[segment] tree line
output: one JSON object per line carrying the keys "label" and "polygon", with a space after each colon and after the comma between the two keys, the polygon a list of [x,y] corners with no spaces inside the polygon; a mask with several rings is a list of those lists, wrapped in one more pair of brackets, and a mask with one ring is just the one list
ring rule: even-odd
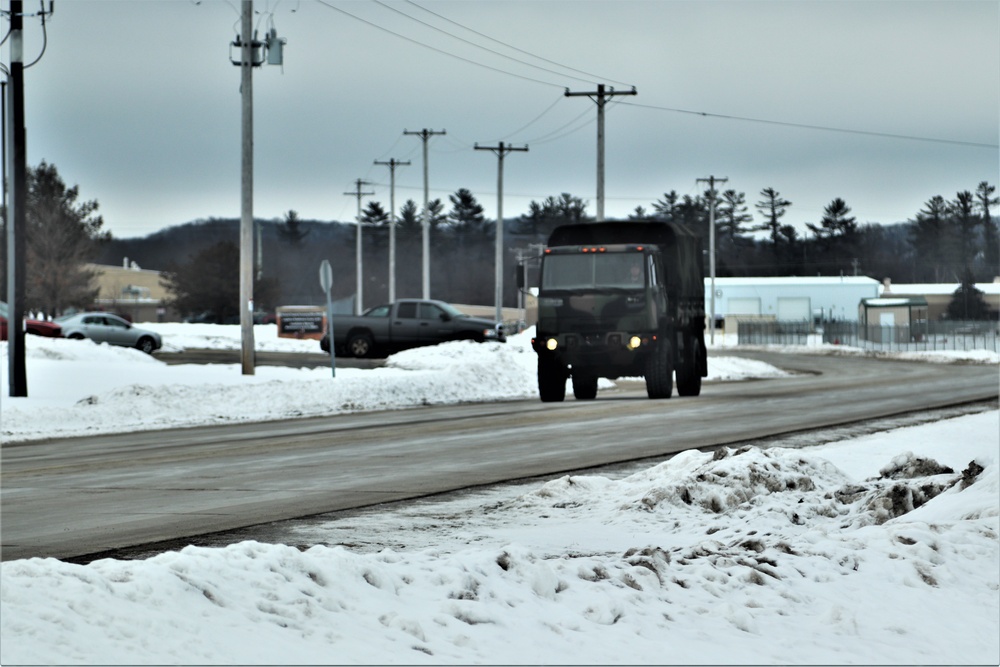
{"label": "tree line", "polygon": [[[627,218],[681,222],[697,230],[708,250],[710,210],[714,207],[717,276],[866,275],[880,280],[888,276],[898,283],[991,281],[1000,274],[1000,238],[992,211],[997,206],[996,187],[983,180],[974,190],[958,192],[951,200],[935,194],[906,222],[890,225],[859,223],[845,199],[835,197],[803,233],[784,219],[794,203],[772,187],[762,189],[751,206],[744,192],[732,189],[682,196],[672,189],[647,207],[637,207]],[[53,165],[44,162],[28,171],[26,281],[26,310],[53,315],[92,307],[98,288],[85,263],[120,265],[123,257],[163,272],[172,307],[183,316],[210,311],[221,322],[238,313],[239,219],[201,220],[165,229],[141,239],[115,239],[105,229],[96,200],[80,201],[78,186],[67,187]],[[362,230],[365,307],[388,300],[389,214],[380,202],[371,200],[362,211],[359,224],[301,219],[294,209],[277,220],[257,220],[255,304],[264,311],[280,305],[320,303],[317,267],[326,258],[334,268],[334,298],[346,298],[355,293],[355,234]],[[487,218],[473,193],[462,187],[444,201],[438,198],[428,203],[432,297],[456,303],[493,304],[496,221]],[[544,242],[558,224],[592,221],[586,200],[565,192],[530,203],[527,212],[504,221],[504,306],[517,305],[514,271],[518,258]],[[422,209],[410,198],[396,214],[396,297],[419,297],[422,283]],[[6,269],[0,275],[6,293]]]}

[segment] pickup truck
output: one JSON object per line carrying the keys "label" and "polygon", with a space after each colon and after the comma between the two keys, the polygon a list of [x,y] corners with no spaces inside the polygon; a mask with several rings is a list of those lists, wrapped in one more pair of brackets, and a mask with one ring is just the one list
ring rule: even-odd
{"label": "pickup truck", "polygon": [[[371,308],[359,316],[333,315],[334,351],[338,356],[345,354],[357,357],[368,357],[380,353],[390,353],[412,348],[437,344],[448,341],[461,340],[505,342],[506,338],[501,322],[468,316],[449,304],[435,300],[405,299]],[[328,332],[320,341],[321,349],[330,352],[330,340]]]}

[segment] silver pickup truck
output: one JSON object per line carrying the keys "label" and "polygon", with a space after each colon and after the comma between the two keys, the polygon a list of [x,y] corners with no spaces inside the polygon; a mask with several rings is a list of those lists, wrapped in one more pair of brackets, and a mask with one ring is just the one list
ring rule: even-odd
{"label": "silver pickup truck", "polygon": [[[450,341],[461,340],[505,342],[506,338],[502,323],[466,315],[447,303],[435,300],[405,299],[371,308],[359,316],[333,315],[334,350],[338,356],[366,357]],[[320,341],[321,349],[330,352],[330,339],[327,333]]]}

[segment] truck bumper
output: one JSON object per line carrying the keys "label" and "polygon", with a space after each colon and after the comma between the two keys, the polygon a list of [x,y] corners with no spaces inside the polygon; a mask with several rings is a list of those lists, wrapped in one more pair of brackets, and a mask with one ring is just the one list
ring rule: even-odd
{"label": "truck bumper", "polygon": [[574,333],[564,333],[538,336],[532,339],[532,347],[537,353],[551,355],[563,364],[575,370],[613,379],[617,377],[638,375],[642,374],[643,362],[648,352],[657,345],[658,341],[656,334],[619,331],[582,334]]}

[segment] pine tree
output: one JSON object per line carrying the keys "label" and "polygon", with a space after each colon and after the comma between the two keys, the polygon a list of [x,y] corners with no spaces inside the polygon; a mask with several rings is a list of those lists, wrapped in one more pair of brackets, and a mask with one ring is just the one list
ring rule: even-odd
{"label": "pine tree", "polygon": [[678,204],[679,196],[676,191],[671,190],[669,193],[665,193],[662,199],[653,202],[654,217],[658,220],[670,222],[676,218],[676,212]]}
{"label": "pine tree", "polygon": [[295,210],[289,210],[285,215],[282,225],[278,229],[280,238],[285,241],[293,245],[299,245],[304,238],[309,232],[301,228],[301,220]]}
{"label": "pine tree", "polygon": [[915,220],[911,222],[910,235],[918,266],[915,272],[918,279],[929,279],[935,282],[943,281],[952,239],[948,234],[948,222],[950,215],[950,206],[939,194],[926,201],[924,208],[917,213]]}
{"label": "pine tree", "polygon": [[976,190],[977,208],[981,211],[983,230],[983,249],[984,279],[991,280],[996,277],[1000,277],[1000,233],[998,233],[997,225],[990,213],[991,207],[1000,204],[1000,197],[991,196],[996,190],[996,186],[991,186],[985,181],[981,181]]}
{"label": "pine tree", "polygon": [[360,220],[362,224],[371,225],[383,225],[388,223],[389,219],[389,214],[384,209],[381,203],[374,201],[369,201],[366,206],[361,215]]}
{"label": "pine tree", "polygon": [[736,245],[742,240],[742,236],[753,229],[746,224],[753,222],[753,216],[747,212],[748,208],[745,201],[745,193],[729,189],[722,193],[721,202],[718,206],[716,213],[716,221],[720,237],[728,240],[731,244]]}
{"label": "pine tree", "polygon": [[970,321],[986,320],[991,318],[990,309],[984,297],[984,293],[976,287],[974,276],[970,268],[966,267],[963,272],[960,286],[954,293],[947,309],[948,319]]}
{"label": "pine tree", "polygon": [[977,228],[981,221],[974,213],[975,200],[971,192],[967,191],[957,192],[956,197],[951,206],[951,220],[952,234],[957,240],[953,262],[952,275],[957,278],[959,274],[958,267],[963,267],[962,271],[968,271],[970,267],[974,265],[977,252],[976,245]]}
{"label": "pine tree", "polygon": [[454,194],[449,196],[452,206],[452,210],[447,216],[458,234],[465,235],[475,234],[480,235],[484,233],[486,227],[483,207],[476,199],[472,192],[462,187]]}
{"label": "pine tree", "polygon": [[422,223],[416,202],[409,198],[404,204],[398,213],[397,228],[397,233],[404,237],[419,236]]}
{"label": "pine tree", "polygon": [[447,220],[447,216],[444,212],[444,207],[440,198],[428,202],[427,210],[428,216],[428,222],[431,232],[438,230]]}
{"label": "pine tree", "polygon": [[769,187],[764,189],[759,193],[763,198],[754,205],[764,218],[764,223],[757,229],[762,231],[767,230],[769,234],[774,262],[776,268],[781,265],[784,253],[782,249],[782,236],[780,219],[785,215],[792,202],[781,197],[779,192]]}
{"label": "pine tree", "polygon": [[837,198],[824,208],[824,214],[821,219],[819,226],[810,223],[806,225],[818,239],[851,239],[857,231],[857,221],[855,217],[848,214],[852,211],[842,198]]}
{"label": "pine tree", "polygon": [[643,206],[639,205],[628,215],[628,220],[642,221],[650,218],[646,210]]}
{"label": "pine tree", "polygon": [[557,226],[565,224],[584,222],[587,218],[586,213],[587,202],[580,198],[567,193],[562,193],[559,198],[549,196],[542,202],[532,201],[529,205],[529,213],[521,216],[519,228],[522,233],[526,233],[536,237],[540,236],[545,237]]}

